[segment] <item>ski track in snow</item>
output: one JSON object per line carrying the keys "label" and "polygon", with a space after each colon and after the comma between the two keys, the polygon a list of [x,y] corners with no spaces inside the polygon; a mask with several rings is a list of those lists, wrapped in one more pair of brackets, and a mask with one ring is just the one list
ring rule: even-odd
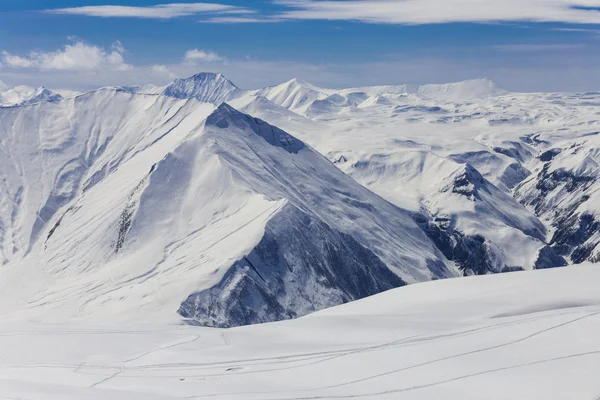
{"label": "ski track in snow", "polygon": [[[85,397],[109,395],[114,399],[145,397],[195,399],[209,398],[266,400],[368,398],[428,399],[443,395],[450,399],[481,399],[481,385],[486,386],[490,399],[517,398],[519,393],[536,393],[546,399],[560,399],[574,387],[573,398],[593,399],[600,388],[595,377],[600,371],[600,341],[595,333],[600,326],[600,309],[589,296],[589,291],[578,292],[581,283],[600,278],[598,267],[591,265],[556,270],[442,281],[399,289],[297,320],[225,330],[193,327],[124,326],[120,329],[105,327],[20,324],[14,328],[2,327],[0,334],[0,383],[0,396],[33,400],[43,397],[21,394],[20,382],[54,395],[52,399],[63,399],[86,387]],[[503,313],[507,315],[538,290],[545,294],[534,299],[539,304],[556,304],[556,308],[538,306],[532,312],[499,317]],[[569,293],[572,301],[579,300],[580,307],[560,307],[563,302],[555,293]],[[127,347],[157,341],[142,351]],[[502,294],[511,292],[518,287],[521,293],[507,300]],[[522,382],[514,380],[513,371],[529,379]],[[61,343],[62,349],[47,347],[46,343]],[[546,374],[550,374],[553,383],[548,388]],[[28,362],[14,362],[25,354]],[[20,348],[38,349],[22,354]],[[373,308],[373,315],[364,314],[367,308]],[[107,358],[101,363],[93,361],[96,357]],[[56,377],[50,386],[46,377]],[[356,332],[348,333],[348,326],[353,326]],[[431,296],[438,296],[438,302],[430,301]]]}

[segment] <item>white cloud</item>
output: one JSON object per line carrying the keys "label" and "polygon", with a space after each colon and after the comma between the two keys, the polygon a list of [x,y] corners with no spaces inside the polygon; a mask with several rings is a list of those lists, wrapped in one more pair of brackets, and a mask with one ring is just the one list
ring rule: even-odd
{"label": "white cloud", "polygon": [[150,72],[158,77],[163,77],[163,76],[171,80],[176,78],[178,76],[177,75],[170,71],[170,69],[165,65],[154,65],[150,67]]}
{"label": "white cloud", "polygon": [[56,51],[52,52],[33,51],[24,56],[17,55],[6,52],[2,52],[1,57],[2,62],[5,67],[17,69],[24,68],[32,68],[44,70],[70,70],[74,71],[83,70],[91,70],[106,69],[123,71],[131,68],[131,66],[125,63],[123,56],[125,50],[120,42],[115,42],[110,50],[106,50],[100,47],[87,44],[78,40],[78,42],[71,43]]}
{"label": "white cloud", "polygon": [[98,6],[87,6],[45,10],[46,13],[80,15],[109,18],[109,17],[163,19],[170,19],[206,13],[221,14],[253,13],[253,11],[247,8],[221,4],[211,3],[190,3],[186,4],[178,3],[172,3],[168,4],[161,4],[153,6],[141,6],[143,7],[129,6],[106,5]]}
{"label": "white cloud", "polygon": [[[350,63],[315,63],[280,60],[267,60],[243,55],[227,62],[187,62],[183,56],[180,60],[162,65],[129,65],[125,68],[103,67],[92,69],[47,69],[42,75],[37,68],[0,68],[0,80],[12,85],[42,86],[85,91],[104,86],[163,85],[177,77],[187,77],[202,71],[222,73],[242,88],[256,88],[277,84],[296,77],[324,87],[342,87],[410,83],[440,83],[470,79],[486,76],[496,81],[504,88],[517,91],[592,91],[600,89],[600,55],[589,45],[590,51],[578,53],[577,57],[561,57],[562,49],[529,52],[518,46],[511,51],[524,51],[513,56],[508,53],[489,58],[453,57],[433,54],[427,58],[400,56],[378,60]],[[102,50],[106,55],[123,47],[115,43],[112,50]],[[28,56],[21,59],[35,64],[37,59]],[[483,46],[472,51],[489,51],[490,47]]]}
{"label": "white cloud", "polygon": [[600,0],[400,0],[328,0],[324,1],[306,0],[276,0],[276,4],[290,8],[277,17],[289,19],[332,20],[346,20],[370,23],[405,24],[429,24],[459,22],[490,22],[513,21],[550,22],[563,22],[581,24],[600,24]]}
{"label": "white cloud", "polygon": [[226,58],[221,56],[214,52],[210,51],[206,51],[198,49],[193,49],[188,51],[187,51],[184,57],[184,62],[189,63],[212,63],[227,62]]}

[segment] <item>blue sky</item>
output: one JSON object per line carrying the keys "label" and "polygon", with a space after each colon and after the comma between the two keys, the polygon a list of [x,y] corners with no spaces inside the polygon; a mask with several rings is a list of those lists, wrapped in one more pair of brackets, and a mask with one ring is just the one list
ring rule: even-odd
{"label": "blue sky", "polygon": [[257,0],[220,2],[215,0],[205,2],[180,0],[176,3],[142,0],[77,1],[3,0],[0,9],[0,79],[9,85],[22,84],[81,90],[106,85],[164,83],[177,76],[186,76],[202,70],[223,72],[240,86],[251,88],[278,83],[296,77],[321,85],[340,87],[379,84],[447,82],[482,77],[491,78],[508,89],[528,91],[545,90],[575,91],[600,90],[599,52],[600,44],[600,0],[368,0]]}

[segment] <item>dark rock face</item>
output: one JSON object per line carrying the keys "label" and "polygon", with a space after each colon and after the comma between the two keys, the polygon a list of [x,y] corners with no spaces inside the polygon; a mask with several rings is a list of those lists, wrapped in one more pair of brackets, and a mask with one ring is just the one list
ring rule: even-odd
{"label": "dark rock face", "polygon": [[248,255],[237,261],[217,285],[207,290],[190,295],[179,309],[179,314],[194,324],[213,327],[230,327],[295,318],[321,309],[359,299],[387,290],[405,285],[404,281],[397,276],[371,251],[364,247],[347,234],[334,230],[318,219],[288,205],[267,224],[266,231],[261,241]]}
{"label": "dark rock face", "polygon": [[[449,219],[438,218],[434,221],[430,221],[427,217],[422,214],[415,214],[414,219],[436,246],[450,261],[454,261],[465,276],[476,275],[481,275],[502,272],[502,268],[498,268],[495,262],[495,257],[484,237],[480,235],[466,235],[452,228]],[[523,269],[520,267],[512,267],[504,266],[504,268],[516,268]]]}
{"label": "dark rock face", "polygon": [[568,264],[565,259],[558,254],[552,247],[546,246],[540,250],[538,257],[535,263],[535,269],[545,269],[561,267],[567,266]]}
{"label": "dark rock face", "polygon": [[537,134],[533,133],[521,137],[520,139],[525,143],[534,146],[536,146],[544,144],[548,144],[548,142],[544,140],[540,139],[541,134],[537,133]]}
{"label": "dark rock face", "polygon": [[[536,268],[552,268],[566,265],[565,258],[576,264],[592,260],[599,241],[597,234],[600,230],[600,218],[595,215],[578,211],[581,206],[590,200],[588,193],[596,182],[596,178],[592,176],[578,175],[570,171],[559,169],[550,172],[551,161],[548,161],[543,167],[537,177],[534,190],[523,196],[518,196],[524,205],[532,207],[537,215],[546,215],[552,222],[555,231],[549,243],[551,247],[542,250],[536,263]],[[564,197],[568,201],[563,201],[560,206],[546,200],[551,194],[558,190],[563,191]],[[540,159],[551,160],[561,152],[557,150],[550,150],[540,156]]]}
{"label": "dark rock face", "polygon": [[554,234],[551,243],[555,247],[560,250],[561,254],[568,255],[570,254],[572,262],[578,264],[586,261],[590,258],[598,243],[589,241],[594,235],[600,231],[600,221],[594,215],[585,213],[583,214],[566,214],[565,218],[560,218],[555,225],[559,228]]}
{"label": "dark rock face", "polygon": [[481,174],[473,167],[469,164],[465,164],[465,168],[463,172],[455,177],[453,183],[449,186],[440,190],[443,192],[450,190],[454,193],[467,197],[470,201],[481,200],[480,191],[483,190],[488,191],[485,180]]}
{"label": "dark rock face", "polygon": [[539,157],[539,159],[544,162],[548,162],[553,160],[557,155],[561,153],[562,150],[560,149],[552,149],[542,153]]}
{"label": "dark rock face", "polygon": [[491,261],[492,257],[486,244],[486,239],[480,235],[474,235],[470,236],[464,235],[459,235],[460,239],[457,243],[455,250],[455,258],[464,274],[467,275],[484,275],[490,273],[498,272],[494,267]]}
{"label": "dark rock face", "polygon": [[501,270],[501,274],[502,273],[521,272],[525,270],[521,267],[517,266],[512,267],[510,266],[506,266]]}
{"label": "dark rock face", "polygon": [[562,170],[556,170],[548,173],[550,164],[545,164],[540,174],[536,187],[540,192],[540,197],[536,202],[536,212],[538,206],[543,205],[543,201],[546,195],[560,185],[564,185],[565,189],[568,193],[572,193],[577,190],[584,191],[596,180],[592,177],[582,176],[578,176],[568,171]]}

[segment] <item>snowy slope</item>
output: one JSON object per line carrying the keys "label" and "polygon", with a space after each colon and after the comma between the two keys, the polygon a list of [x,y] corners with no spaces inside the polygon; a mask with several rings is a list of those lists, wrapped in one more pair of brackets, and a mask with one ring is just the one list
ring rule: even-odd
{"label": "snowy slope", "polygon": [[420,85],[415,93],[426,98],[430,98],[440,100],[461,102],[470,100],[485,99],[506,94],[507,92],[499,87],[496,83],[488,79],[476,79],[467,81],[445,84],[434,84]]}
{"label": "snowy slope", "polygon": [[[292,109],[313,123],[254,108],[253,113],[289,131],[309,143],[359,182],[400,207],[412,210],[423,228],[444,253],[468,274],[504,270],[558,267],[587,260],[598,261],[598,221],[595,198],[597,165],[595,128],[600,122],[595,116],[598,94],[508,93],[489,80],[474,80],[442,85],[405,85],[326,90],[303,84],[321,95],[303,108]],[[569,165],[562,166],[563,160],[571,160]]]}
{"label": "snowy slope", "polygon": [[64,325],[31,324],[13,321],[0,327],[0,396],[7,398],[64,400],[71,399],[202,399],[207,398],[255,400],[262,399],[334,399],[341,398],[419,400],[439,399],[462,400],[546,399],[597,399],[600,389],[597,377],[600,372],[600,294],[594,284],[600,279],[600,265],[587,265],[570,268],[438,281],[406,287],[296,320],[224,330],[183,326],[97,323],[93,325],[70,324]]}
{"label": "snowy slope", "polygon": [[557,253],[570,258],[572,262],[579,263],[587,260],[596,262],[600,260],[600,138],[596,132],[586,134],[573,140],[560,141],[538,156],[537,172],[516,188],[516,197],[526,205],[530,207],[552,227],[552,235],[550,243]]}
{"label": "snowy slope", "polygon": [[0,107],[24,105],[32,104],[40,102],[56,102],[62,99],[62,96],[47,89],[42,87],[38,88],[33,88],[25,86],[18,86],[11,88],[4,88],[4,90],[0,84]]}
{"label": "snowy slope", "polygon": [[55,103],[43,103],[0,110],[2,147],[8,157],[1,159],[0,253],[5,267],[1,272],[2,313],[36,317],[42,309],[49,320],[110,318],[114,320],[177,319],[177,311],[186,318],[205,325],[228,326],[285,319],[371,295],[407,283],[454,276],[456,272],[408,212],[396,207],[364,188],[302,142],[274,127],[224,105],[218,107],[192,99],[135,94],[125,90],[107,88]]}
{"label": "snowy slope", "polygon": [[496,272],[517,267],[528,269],[533,268],[539,251],[544,245],[546,229],[542,223],[515,200],[486,179],[470,164],[462,164],[419,147],[409,150],[387,154],[380,153],[362,157],[350,156],[337,165],[356,179],[391,201],[400,204],[406,203],[406,196],[414,200],[415,218],[448,258],[455,261],[466,274]]}
{"label": "snowy slope", "polygon": [[[295,80],[258,91],[242,90],[219,74],[201,73],[163,87],[107,88],[66,100],[0,109],[0,142],[7,157],[0,159],[0,260],[4,265],[0,311],[12,315],[36,315],[35,308],[53,310],[46,315],[52,320],[109,316],[115,320],[181,318],[204,325],[229,326],[291,318],[410,283],[456,276],[564,266],[570,263],[598,260],[597,137],[595,133],[597,94],[507,94],[487,79],[444,85],[398,86],[329,90]],[[270,125],[233,109],[267,120]]]}
{"label": "snowy slope", "polygon": [[266,98],[274,103],[292,111],[302,111],[315,101],[324,99],[328,96],[327,91],[305,82],[298,79],[291,80],[279,85],[258,90],[253,92],[254,95]]}
{"label": "snowy slope", "polygon": [[236,98],[243,92],[221,74],[207,73],[200,73],[189,78],[181,79],[177,79],[173,82],[165,87],[161,94],[172,97],[183,99],[193,98],[199,101],[218,105],[223,102]]}
{"label": "snowy slope", "polygon": [[[236,92],[231,102],[234,107],[262,118],[295,134],[329,157],[339,168],[394,204],[412,211],[418,223],[440,250],[466,274],[563,266],[572,261],[595,260],[593,250],[597,239],[585,244],[595,230],[596,224],[584,213],[583,225],[592,227],[578,245],[570,244],[570,250],[557,246],[552,237],[554,226],[563,224],[561,220],[549,218],[522,200],[523,195],[513,196],[513,189],[527,180],[536,168],[540,148],[529,140],[531,127],[552,131],[557,124],[570,124],[572,105],[565,103],[580,98],[583,106],[586,95],[526,94],[507,93],[490,80],[482,79],[438,85],[405,85],[334,89],[323,89],[295,79],[277,86],[253,91]],[[573,259],[569,254],[579,245],[583,246]],[[540,193],[532,193],[533,199],[540,199]],[[570,225],[578,218],[571,216]]]}

